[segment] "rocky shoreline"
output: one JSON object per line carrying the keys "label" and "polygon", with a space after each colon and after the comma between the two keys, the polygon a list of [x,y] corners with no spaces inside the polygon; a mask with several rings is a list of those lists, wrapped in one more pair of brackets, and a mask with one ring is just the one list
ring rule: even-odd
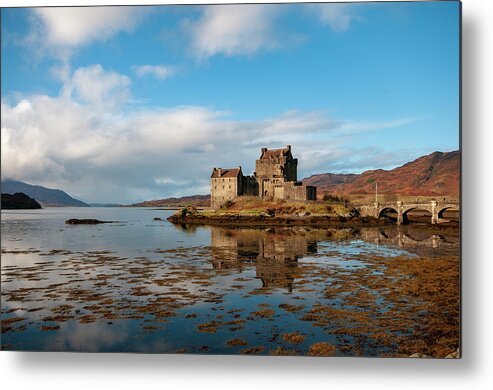
{"label": "rocky shoreline", "polygon": [[[204,225],[228,227],[245,227],[254,228],[277,227],[291,227],[302,226],[315,228],[344,227],[354,228],[367,227],[374,227],[395,226],[396,222],[385,218],[377,219],[373,217],[363,217],[356,215],[345,216],[329,215],[313,215],[309,214],[305,215],[300,214],[284,215],[262,213],[259,215],[252,215],[237,213],[226,213],[202,212],[190,207],[184,207],[166,219],[173,224]],[[449,233],[455,235],[459,233],[459,223],[447,223],[435,225],[422,223],[419,227],[426,230],[430,230],[442,233]]]}
{"label": "rocky shoreline", "polygon": [[343,227],[382,226],[388,225],[389,221],[376,219],[371,217],[362,217],[354,216],[348,217],[324,215],[270,215],[266,214],[256,215],[228,214],[210,214],[196,211],[186,208],[179,211],[167,218],[168,221],[175,224],[189,224],[200,225],[223,226],[248,227],[295,226],[320,227]]}

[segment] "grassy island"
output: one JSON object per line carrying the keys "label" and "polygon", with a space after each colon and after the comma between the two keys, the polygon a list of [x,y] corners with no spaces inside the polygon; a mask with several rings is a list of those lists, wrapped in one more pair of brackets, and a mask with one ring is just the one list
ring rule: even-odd
{"label": "grassy island", "polygon": [[380,225],[386,223],[370,217],[360,217],[358,210],[348,199],[336,197],[322,201],[302,201],[266,200],[258,197],[242,196],[232,201],[228,201],[219,209],[207,209],[200,211],[193,207],[187,207],[183,208],[168,218],[169,222],[178,223],[247,226],[294,226],[298,225],[318,227],[322,226],[351,225],[357,226],[366,225]]}

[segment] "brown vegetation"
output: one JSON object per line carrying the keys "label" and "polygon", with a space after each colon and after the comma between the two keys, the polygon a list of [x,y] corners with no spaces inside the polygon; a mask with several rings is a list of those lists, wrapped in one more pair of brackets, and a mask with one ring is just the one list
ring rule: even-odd
{"label": "brown vegetation", "polygon": [[271,317],[275,314],[274,310],[270,309],[266,309],[257,311],[251,313],[251,315],[258,317],[264,318]]}
{"label": "brown vegetation", "polygon": [[248,343],[242,339],[240,338],[235,338],[227,341],[226,344],[231,347],[242,346],[248,345]]}
{"label": "brown vegetation", "polygon": [[334,356],[336,352],[336,348],[333,345],[326,342],[318,342],[313,344],[309,347],[308,354],[310,356]]}
{"label": "brown vegetation", "polygon": [[300,343],[304,341],[305,340],[305,336],[302,335],[297,332],[294,332],[290,333],[286,333],[282,335],[284,341],[286,341],[290,343]]}

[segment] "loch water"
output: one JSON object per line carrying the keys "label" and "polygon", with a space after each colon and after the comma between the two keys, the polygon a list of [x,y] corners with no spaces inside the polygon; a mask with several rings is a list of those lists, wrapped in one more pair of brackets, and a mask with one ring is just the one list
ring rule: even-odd
{"label": "loch water", "polygon": [[[256,229],[174,225],[165,220],[173,211],[144,208],[47,208],[40,210],[3,210],[1,216],[1,290],[2,350],[174,353],[367,356],[408,356],[414,353],[442,357],[459,347],[459,291],[460,249],[457,235],[442,234],[415,226],[401,227],[317,229],[298,227]],[[100,225],[66,225],[68,218],[92,218],[114,222]]]}

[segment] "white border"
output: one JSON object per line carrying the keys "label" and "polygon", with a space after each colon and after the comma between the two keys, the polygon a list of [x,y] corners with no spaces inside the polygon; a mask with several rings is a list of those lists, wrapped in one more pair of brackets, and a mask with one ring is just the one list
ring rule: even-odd
{"label": "white border", "polygon": [[[233,389],[323,389],[327,388],[356,389],[487,389],[493,384],[492,365],[493,303],[493,260],[489,234],[493,220],[491,198],[493,193],[492,156],[493,123],[491,119],[493,108],[492,84],[493,0],[463,0],[463,140],[462,144],[463,172],[463,358],[459,360],[427,360],[353,359],[349,358],[327,359],[278,357],[206,356],[113,354],[40,353],[0,352],[0,385],[5,389],[119,389]],[[121,4],[142,4],[189,3],[192,1],[97,1],[77,0],[41,1],[2,0],[1,6]],[[198,0],[193,3],[208,3]]]}

